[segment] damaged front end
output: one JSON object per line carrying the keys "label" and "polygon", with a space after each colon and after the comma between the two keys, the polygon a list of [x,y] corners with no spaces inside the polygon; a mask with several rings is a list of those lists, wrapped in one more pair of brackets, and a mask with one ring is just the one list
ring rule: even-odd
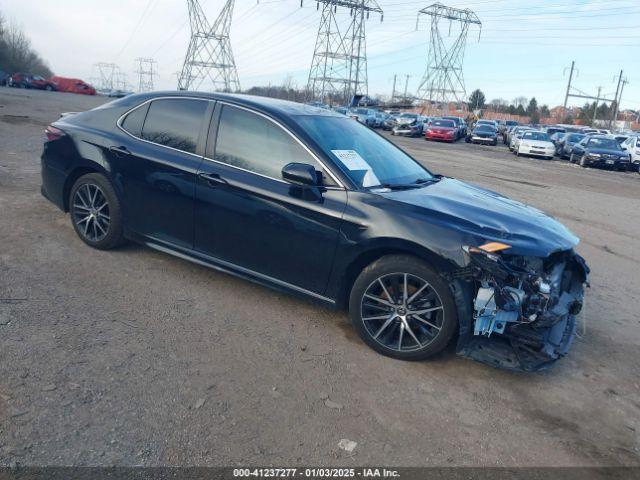
{"label": "damaged front end", "polygon": [[554,253],[544,258],[509,254],[509,245],[494,242],[478,247],[463,247],[469,259],[469,266],[455,275],[466,285],[467,292],[472,296],[470,321],[461,320],[457,354],[495,366],[512,370],[535,371],[549,366],[567,353],[575,336],[577,317],[583,307],[584,288],[587,284],[589,270],[583,258],[571,250]]}

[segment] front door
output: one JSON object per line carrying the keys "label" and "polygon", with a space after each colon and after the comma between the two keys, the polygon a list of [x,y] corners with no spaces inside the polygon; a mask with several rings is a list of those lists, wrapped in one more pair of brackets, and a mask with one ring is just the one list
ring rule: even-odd
{"label": "front door", "polygon": [[[317,160],[292,134],[268,117],[243,108],[227,105],[219,105],[216,110],[212,131],[217,125],[217,137],[201,166],[196,188],[195,229],[195,249],[211,256],[257,273],[321,295],[324,291],[330,274],[346,199],[346,191],[337,184]],[[303,187],[290,184],[282,180],[281,168],[291,162],[312,164],[322,176],[326,187]]]}

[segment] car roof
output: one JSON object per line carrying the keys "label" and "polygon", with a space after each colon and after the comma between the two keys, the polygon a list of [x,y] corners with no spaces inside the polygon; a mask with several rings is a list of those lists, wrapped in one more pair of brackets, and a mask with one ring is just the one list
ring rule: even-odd
{"label": "car roof", "polygon": [[[341,118],[344,116],[327,109],[305,104],[279,99],[244,94],[200,92],[190,91],[160,91],[158,92],[146,93],[129,95],[126,99],[119,100],[121,105],[130,104],[133,106],[151,99],[165,97],[186,97],[225,101],[239,106],[243,106],[254,109],[278,118],[288,117],[294,115],[331,116]],[[365,109],[367,107],[357,107]]]}

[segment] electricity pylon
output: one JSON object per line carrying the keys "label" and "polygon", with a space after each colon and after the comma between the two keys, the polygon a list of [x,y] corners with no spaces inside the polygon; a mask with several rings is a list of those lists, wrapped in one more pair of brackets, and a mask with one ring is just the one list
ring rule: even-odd
{"label": "electricity pylon", "polygon": [[156,60],[149,58],[136,58],[137,68],[136,72],[139,77],[139,81],[138,92],[149,92],[154,90],[154,84],[155,66]]}
{"label": "electricity pylon", "polygon": [[96,85],[98,90],[110,91],[118,88],[121,82],[122,74],[117,64],[101,62],[94,65],[97,70]]}
{"label": "electricity pylon", "polygon": [[227,0],[222,10],[212,26],[208,22],[198,0],[187,0],[191,30],[191,38],[181,73],[178,82],[178,89],[183,90],[199,89],[205,81],[209,81],[207,87],[217,91],[231,92],[241,90],[230,42],[229,35],[234,5],[234,0]]}
{"label": "electricity pylon", "polygon": [[[365,23],[372,11],[381,14],[381,22],[383,12],[375,0],[318,0],[318,7],[322,6],[322,14],[319,28],[307,86],[308,95],[313,99],[323,102],[339,102],[344,103],[356,94],[368,94],[366,54]],[[340,25],[336,17],[338,7],[350,9],[350,19],[347,25]]]}
{"label": "electricity pylon", "polygon": [[[478,25],[481,29],[482,23],[473,11],[466,9],[458,9],[446,6],[440,3],[436,3],[419,10],[416,22],[416,30],[420,15],[427,15],[431,17],[430,36],[426,70],[417,90],[417,98],[438,104],[444,109],[450,101],[461,102],[466,100],[466,89],[463,74],[463,62],[468,32],[471,25]],[[440,22],[448,20],[448,35],[451,36],[451,29],[454,23],[460,24],[460,30],[452,40],[445,42],[440,27]]]}

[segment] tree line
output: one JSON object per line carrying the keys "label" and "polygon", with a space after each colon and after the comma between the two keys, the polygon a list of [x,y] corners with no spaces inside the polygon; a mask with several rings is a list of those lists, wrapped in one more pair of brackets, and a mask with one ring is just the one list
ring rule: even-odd
{"label": "tree line", "polygon": [[9,73],[21,72],[36,75],[40,75],[46,78],[50,77],[53,73],[47,64],[32,47],[29,39],[17,25],[7,22],[0,11],[0,70]]}

